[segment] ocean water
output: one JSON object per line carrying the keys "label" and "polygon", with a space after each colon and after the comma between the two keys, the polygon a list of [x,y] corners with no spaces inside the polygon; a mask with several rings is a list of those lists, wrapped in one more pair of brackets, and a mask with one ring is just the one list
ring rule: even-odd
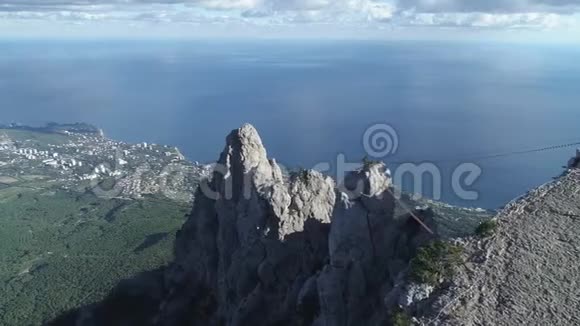
{"label": "ocean water", "polygon": [[[288,167],[311,167],[323,161],[336,167],[337,155],[343,154],[347,162],[358,162],[365,156],[364,131],[376,124],[388,124],[395,130],[399,144],[397,152],[381,158],[395,170],[402,163],[431,162],[442,171],[442,201],[476,207],[494,208],[561,173],[562,167],[574,153],[574,147],[485,159],[480,156],[525,150],[580,141],[580,48],[568,46],[513,45],[485,43],[238,41],[211,42],[207,41],[90,42],[0,41],[0,122],[19,122],[29,124],[84,121],[103,127],[109,137],[132,142],[151,142],[178,146],[192,161],[213,162],[222,150],[226,133],[248,121],[258,128],[271,156]],[[453,170],[462,163],[473,163],[481,168],[482,174],[469,189],[479,192],[476,200],[461,199],[451,187]],[[417,191],[406,177],[401,184],[406,190]],[[422,189],[424,195],[433,196],[432,190]],[[426,181],[426,189],[433,183]]]}

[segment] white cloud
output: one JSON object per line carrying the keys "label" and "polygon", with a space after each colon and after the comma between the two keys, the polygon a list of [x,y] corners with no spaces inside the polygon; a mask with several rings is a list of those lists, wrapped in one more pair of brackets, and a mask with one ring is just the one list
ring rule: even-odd
{"label": "white cloud", "polygon": [[242,13],[243,17],[253,18],[275,17],[279,20],[291,22],[323,22],[328,23],[335,22],[339,23],[348,22],[386,21],[393,17],[396,7],[392,3],[387,1],[365,0],[263,0]]}
{"label": "white cloud", "polygon": [[263,1],[257,0],[201,0],[197,4],[203,7],[210,9],[224,10],[241,9],[251,9],[257,7]]}
{"label": "white cloud", "polygon": [[418,12],[429,13],[456,13],[460,12],[465,13],[516,13],[539,12],[555,12],[564,13],[579,10],[580,4],[580,0],[398,0],[399,8],[406,10],[412,9]]}
{"label": "white cloud", "polygon": [[218,25],[245,26],[253,25],[262,28],[269,26],[304,26],[310,24],[336,25],[342,28],[389,29],[418,27],[425,28],[445,27],[465,30],[474,29],[510,30],[517,29],[539,30],[560,29],[578,29],[579,24],[580,0],[309,0],[0,0],[0,19],[11,23],[33,21],[49,23],[54,22],[74,23],[97,22],[119,26],[145,23],[156,24],[192,24],[214,26]]}
{"label": "white cloud", "polygon": [[432,26],[453,27],[476,28],[509,29],[552,29],[570,26],[573,22],[572,18],[552,13],[526,13],[504,14],[476,13],[406,13],[402,14],[402,19],[398,22],[402,25],[417,26]]}

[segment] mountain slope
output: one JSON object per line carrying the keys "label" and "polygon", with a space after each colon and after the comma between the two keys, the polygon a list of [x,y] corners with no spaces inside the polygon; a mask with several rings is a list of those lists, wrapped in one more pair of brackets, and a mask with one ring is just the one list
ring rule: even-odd
{"label": "mountain slope", "polygon": [[498,229],[494,237],[488,240],[470,242],[468,248],[472,256],[471,261],[461,268],[450,290],[438,299],[432,317],[423,319],[425,324],[440,325],[580,325],[580,212],[580,170],[572,169],[558,180],[535,190],[519,200],[510,204],[497,215]]}

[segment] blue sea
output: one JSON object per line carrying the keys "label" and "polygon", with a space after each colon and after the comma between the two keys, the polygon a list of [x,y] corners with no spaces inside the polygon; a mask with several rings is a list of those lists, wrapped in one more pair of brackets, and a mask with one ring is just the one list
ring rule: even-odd
{"label": "blue sea", "polygon": [[[228,132],[246,122],[254,124],[260,132],[271,157],[288,167],[311,167],[321,162],[328,162],[334,166],[340,153],[350,162],[359,162],[366,155],[362,137],[368,128],[376,124],[388,124],[395,130],[399,143],[397,152],[381,158],[395,170],[400,163],[432,162],[442,170],[443,200],[450,203],[475,207],[496,208],[533,187],[545,183],[561,173],[565,164],[575,151],[575,147],[490,158],[480,157],[495,154],[517,152],[580,141],[580,48],[568,46],[513,45],[495,43],[328,41],[238,41],[0,41],[0,122],[17,122],[36,125],[48,122],[88,122],[102,127],[109,137],[130,142],[150,142],[178,146],[192,161],[211,162],[218,158]],[[452,171],[462,163],[478,164],[483,174],[469,188],[480,193],[476,200],[461,199],[451,188]],[[406,178],[402,185],[407,190],[416,191]]]}

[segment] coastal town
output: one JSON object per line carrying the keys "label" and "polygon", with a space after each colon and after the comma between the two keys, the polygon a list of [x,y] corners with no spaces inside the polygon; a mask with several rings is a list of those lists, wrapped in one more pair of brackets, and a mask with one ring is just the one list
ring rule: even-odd
{"label": "coastal town", "polygon": [[187,161],[177,147],[147,143],[131,144],[108,139],[100,129],[93,128],[89,129],[67,128],[37,130],[27,127],[2,127],[0,131],[0,184],[8,185],[22,181],[46,182],[40,184],[76,191],[93,191],[99,196],[137,199],[147,195],[163,195],[171,199],[186,202],[192,202],[195,188],[200,179],[209,176],[212,167]]}

